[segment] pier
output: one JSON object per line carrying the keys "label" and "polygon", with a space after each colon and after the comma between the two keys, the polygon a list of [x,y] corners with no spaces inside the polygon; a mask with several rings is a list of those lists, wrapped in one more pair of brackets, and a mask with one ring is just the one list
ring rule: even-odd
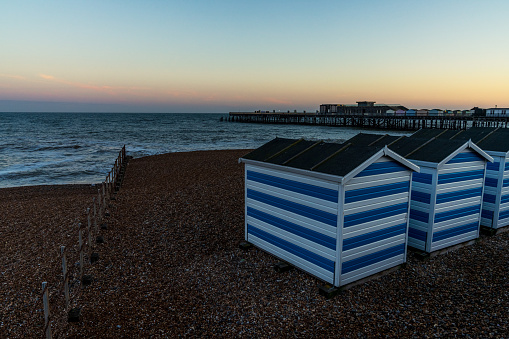
{"label": "pier", "polygon": [[405,130],[411,131],[426,128],[447,129],[460,130],[472,127],[508,127],[508,117],[466,116],[394,116],[372,115],[341,115],[300,112],[287,113],[277,112],[230,112],[227,120],[232,122],[253,123],[276,124],[312,125],[325,126],[367,128],[372,129]]}

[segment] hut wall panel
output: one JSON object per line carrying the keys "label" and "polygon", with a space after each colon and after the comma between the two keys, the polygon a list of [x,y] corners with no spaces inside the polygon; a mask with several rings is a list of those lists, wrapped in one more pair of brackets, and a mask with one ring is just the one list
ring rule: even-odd
{"label": "hut wall panel", "polygon": [[337,229],[337,216],[339,184],[327,181],[252,165],[246,165],[246,216],[247,240],[262,249],[328,282],[333,283],[336,257]]}
{"label": "hut wall panel", "polygon": [[352,272],[348,273],[342,275],[342,283],[347,284],[371,275],[398,265],[405,261],[405,254],[400,254],[387,259],[383,260],[371,265],[369,265],[361,269],[356,270]]}
{"label": "hut wall panel", "polygon": [[[470,240],[476,239],[478,236],[478,227],[474,225],[475,230],[473,230],[470,232],[465,233],[464,230],[460,230],[461,234],[457,236],[450,237],[443,240],[433,241],[432,250],[433,251],[438,250],[464,242]],[[464,239],[469,239],[467,240]]]}
{"label": "hut wall panel", "polygon": [[421,173],[414,173],[412,177],[412,188],[410,204],[409,226],[408,241],[408,245],[421,250],[426,250],[427,235],[430,231],[430,223],[432,208],[434,202],[433,185],[432,187],[434,171],[426,168],[421,168]]}
{"label": "hut wall panel", "polygon": [[300,234],[302,233],[297,233],[290,231],[286,229],[276,227],[276,229],[272,223],[258,220],[252,217],[248,216],[248,225],[256,225],[255,227],[266,232],[274,235],[281,239],[291,242],[306,250],[313,251],[317,254],[334,262],[335,258],[336,246],[330,246],[329,240],[326,242],[316,241],[314,237],[307,239]]}
{"label": "hut wall panel", "polygon": [[381,219],[377,219],[369,222],[361,223],[353,226],[349,226],[343,233],[343,237],[346,238],[353,236],[362,235],[360,234],[366,233],[372,230],[375,230],[379,228],[387,228],[401,223],[406,221],[407,214],[406,213],[402,213],[392,216]]}
{"label": "hut wall panel", "polygon": [[333,202],[327,201],[313,197],[308,196],[298,193],[290,192],[286,190],[255,182],[249,180],[245,181],[250,190],[251,189],[265,194],[267,194],[296,203],[301,204],[320,210],[330,213],[336,213],[338,204]]}
{"label": "hut wall panel", "polygon": [[375,186],[386,185],[400,182],[404,182],[408,181],[408,174],[400,172],[401,173],[396,173],[380,174],[371,176],[368,181],[361,177],[355,177],[350,180],[345,188],[345,192],[348,191],[353,190]]}
{"label": "hut wall panel", "polygon": [[[443,168],[438,171],[438,180],[433,230],[431,235],[432,241],[430,252],[456,244],[474,239],[478,237],[482,199],[483,197],[483,185],[485,162],[479,159],[477,155],[469,150],[459,154],[449,161]],[[453,166],[457,167],[455,171]]]}
{"label": "hut wall panel", "polygon": [[345,185],[345,198],[342,237],[341,274],[341,285],[368,276],[404,262],[406,246],[410,180],[411,176],[410,172],[396,163],[382,158],[361,172]]}
{"label": "hut wall panel", "polygon": [[500,180],[501,181],[500,194],[500,204],[498,216],[498,219],[496,223],[496,228],[504,227],[509,225],[509,158],[503,158],[502,166],[504,170]]}
{"label": "hut wall panel", "polygon": [[285,210],[253,200],[248,198],[246,201],[248,210],[251,209],[272,215],[275,217],[285,220],[292,223],[329,236],[336,236],[337,231],[335,226],[329,225]]}
{"label": "hut wall panel", "polygon": [[251,234],[249,241],[256,245],[256,246],[297,267],[298,267],[312,275],[327,282],[332,283],[334,279],[333,274],[329,271],[316,265],[310,264],[308,260],[302,259],[294,254],[284,250],[279,245],[275,245],[269,242],[255,236]]}
{"label": "hut wall panel", "polygon": [[506,163],[505,158],[491,154],[494,159],[494,163],[487,163],[487,167],[485,181],[481,215],[481,225],[489,227],[496,228],[500,226],[499,216],[501,197],[503,194],[503,179],[505,175],[504,169]]}

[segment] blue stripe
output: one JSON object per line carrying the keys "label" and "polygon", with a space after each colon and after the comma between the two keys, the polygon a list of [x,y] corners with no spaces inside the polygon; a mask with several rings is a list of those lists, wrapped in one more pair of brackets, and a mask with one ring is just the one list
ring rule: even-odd
{"label": "blue stripe", "polygon": [[425,232],[421,230],[410,227],[409,228],[408,237],[411,238],[419,240],[425,242],[427,237],[427,232]]}
{"label": "blue stripe", "polygon": [[[488,162],[487,165],[487,169],[489,170],[498,171],[500,167],[500,162],[494,162],[492,163]],[[506,166],[507,168],[507,165]]]}
{"label": "blue stripe", "polygon": [[336,250],[336,239],[317,232],[293,223],[277,217],[271,215],[255,209],[251,207],[247,207],[247,215],[269,224],[280,229],[316,243],[331,249]]}
{"label": "blue stripe", "polygon": [[509,202],[509,195],[503,195],[501,198],[501,204]]}
{"label": "blue stripe", "polygon": [[481,196],[482,191],[482,187],[471,189],[470,189],[451,192],[439,194],[437,195],[436,202],[438,204],[452,201]]}
{"label": "blue stripe", "polygon": [[461,153],[452,158],[448,163],[456,163],[469,162],[483,160],[483,158],[479,157],[476,153],[472,153],[468,152],[469,153]]}
{"label": "blue stripe", "polygon": [[273,235],[253,226],[248,224],[248,233],[261,239],[290,253],[301,258],[322,268],[330,272],[334,272],[334,262],[328,259],[314,253],[310,251]]}
{"label": "blue stripe", "polygon": [[429,215],[428,213],[413,209],[410,209],[410,213],[409,218],[426,223],[428,223],[429,219]]}
{"label": "blue stripe", "polygon": [[483,196],[483,201],[486,202],[491,203],[495,203],[496,197],[495,195],[484,193]]}
{"label": "blue stripe", "polygon": [[350,272],[376,263],[399,255],[403,254],[405,250],[405,244],[401,244],[389,248],[348,261],[342,264],[342,275]]}
{"label": "blue stripe", "polygon": [[435,222],[440,222],[453,219],[462,217],[474,214],[479,213],[480,209],[480,205],[473,205],[475,206],[471,206],[463,208],[437,213],[435,216]]}
{"label": "blue stripe", "polygon": [[460,181],[464,181],[469,180],[483,178],[484,176],[484,170],[476,170],[472,171],[469,171],[453,173],[445,174],[440,174],[438,177],[438,184],[442,184]]}
{"label": "blue stripe", "polygon": [[347,191],[345,193],[345,203],[349,203],[358,201],[371,199],[404,192],[408,192],[410,185],[410,181],[401,182],[390,184],[382,185],[359,189]]}
{"label": "blue stripe", "polygon": [[407,223],[398,225],[394,226],[380,230],[357,236],[343,240],[343,251],[345,251],[376,242],[406,233]]}
{"label": "blue stripe", "polygon": [[[498,179],[489,177],[486,177],[485,180],[485,186],[496,187],[497,187],[498,183]],[[504,187],[505,185],[505,179],[504,181]]]}
{"label": "blue stripe", "polygon": [[408,170],[408,169],[399,163],[394,161],[390,161],[388,162],[382,162],[374,163],[370,165],[365,169],[358,174],[357,173],[356,177],[360,177],[380,174],[404,171]]}
{"label": "blue stripe", "polygon": [[504,179],[503,182],[503,187],[508,187],[509,185],[509,179]]}
{"label": "blue stripe", "polygon": [[507,210],[499,212],[499,220],[507,218],[509,218],[509,210]]}
{"label": "blue stripe", "polygon": [[338,191],[296,181],[256,172],[252,171],[247,171],[247,180],[251,180],[257,182],[275,187],[306,195],[317,198],[337,203],[338,201]]}
{"label": "blue stripe", "polygon": [[431,174],[421,173],[413,173],[412,176],[412,181],[428,184],[431,184],[432,182],[432,176]]}
{"label": "blue stripe", "polygon": [[433,234],[433,242],[438,241],[459,235],[475,231],[478,229],[478,224],[479,223],[476,222],[465,225],[459,226],[449,229],[437,232]]}
{"label": "blue stripe", "polygon": [[494,213],[494,211],[486,210],[487,209],[482,209],[481,216],[483,218],[489,219],[493,219]]}
{"label": "blue stripe", "polygon": [[506,161],[504,169],[505,171],[509,170],[509,163],[506,159]]}
{"label": "blue stripe", "polygon": [[411,200],[421,202],[428,204],[429,204],[431,199],[431,194],[413,190],[411,192]]}
{"label": "blue stripe", "polygon": [[310,207],[283,199],[266,194],[251,189],[247,189],[247,197],[272,206],[306,217],[335,227],[337,226],[337,215],[323,211]]}
{"label": "blue stripe", "polygon": [[408,212],[408,203],[402,203],[398,204],[389,206],[357,213],[344,216],[344,226],[345,228],[375,220],[377,220],[388,217]]}

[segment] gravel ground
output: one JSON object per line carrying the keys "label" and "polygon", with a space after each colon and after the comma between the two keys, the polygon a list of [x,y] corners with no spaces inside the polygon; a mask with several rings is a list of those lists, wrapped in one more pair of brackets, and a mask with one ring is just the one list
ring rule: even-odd
{"label": "gravel ground", "polygon": [[509,232],[481,239],[478,243],[421,262],[409,254],[407,266],[390,274],[354,287],[329,301],[318,295],[320,281],[298,270],[278,274],[272,268],[277,259],[257,249],[244,252],[237,247],[243,239],[244,210],[243,167],[237,161],[247,150],[233,150],[166,154],[130,160],[123,186],[111,204],[107,230],[100,231],[106,241],[94,249],[100,256],[98,262],[84,269],[95,278],[92,285],[82,288],[74,276],[71,290],[73,305],[81,307],[81,321],[68,324],[62,307],[60,258],[58,254],[60,244],[68,245],[71,264],[77,261],[77,218],[84,223],[84,212],[97,188],[88,186],[33,187],[0,190],[0,307],[0,337],[42,337],[43,324],[42,303],[40,298],[41,282],[47,280],[52,286],[50,300],[54,313],[52,326],[54,337],[174,337],[178,336],[259,337],[437,337],[509,337]]}

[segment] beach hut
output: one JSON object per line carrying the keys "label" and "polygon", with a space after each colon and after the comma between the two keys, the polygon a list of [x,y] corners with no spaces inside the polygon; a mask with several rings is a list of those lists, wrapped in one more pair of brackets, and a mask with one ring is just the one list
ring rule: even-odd
{"label": "beach hut", "polygon": [[[486,162],[494,160],[470,140],[457,140],[446,138],[445,134],[452,138],[459,131],[439,131],[444,134],[444,139],[438,139],[436,130],[422,130],[409,137],[387,137],[381,142],[396,152],[420,167],[420,173],[414,173],[412,180],[412,186],[409,222],[408,245],[428,253],[469,241],[478,238],[479,234],[484,177],[486,170]],[[346,142],[358,143],[363,139],[356,136]],[[379,142],[372,142],[371,145],[379,145]]]}
{"label": "beach hut", "polygon": [[386,111],[386,115],[389,116],[394,116],[395,114],[395,110],[390,109]]}
{"label": "beach hut", "polygon": [[406,111],[406,116],[416,116],[416,113],[417,111],[413,109],[410,109]]}
{"label": "beach hut", "polygon": [[432,109],[428,111],[428,116],[440,116],[444,115],[444,111],[439,109]]}
{"label": "beach hut", "polygon": [[399,110],[396,110],[395,115],[398,116],[405,116],[406,114],[406,110],[401,109],[397,109]]}
{"label": "beach hut", "polygon": [[488,163],[485,180],[481,217],[481,225],[495,230],[509,225],[509,129],[505,128],[483,127],[477,127],[462,131],[452,131],[439,133],[437,130],[422,130],[416,133],[422,134],[425,133],[429,135],[436,134],[438,138],[451,138],[455,140],[471,140],[476,143],[479,147],[494,159],[494,163]]}
{"label": "beach hut", "polygon": [[428,110],[426,109],[418,109],[416,115],[419,116],[428,116]]}
{"label": "beach hut", "polygon": [[245,240],[283,260],[336,287],[343,286],[363,278],[406,262],[406,248],[409,196],[412,173],[420,168],[383,146],[364,146],[277,138],[239,159],[245,166]]}

